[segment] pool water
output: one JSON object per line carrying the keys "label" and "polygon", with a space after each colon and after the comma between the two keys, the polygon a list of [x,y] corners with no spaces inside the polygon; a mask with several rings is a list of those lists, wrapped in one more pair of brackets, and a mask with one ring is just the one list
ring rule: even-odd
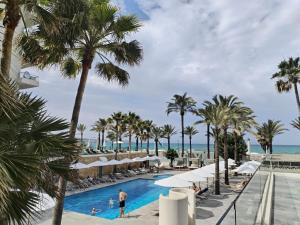
{"label": "pool water", "polygon": [[[161,175],[153,176],[154,180],[146,179],[141,179],[141,178],[105,187],[77,194],[72,195],[65,198],[64,209],[88,215],[91,215],[92,208],[96,208],[100,212],[97,212],[95,216],[108,219],[116,219],[119,215],[119,207],[118,196],[120,188],[128,194],[126,202],[125,213],[127,214],[158,199],[160,194],[167,195],[170,188],[158,186],[154,184],[155,180],[163,179],[172,175],[165,175]],[[113,208],[109,208],[109,201],[111,197],[114,201]]]}

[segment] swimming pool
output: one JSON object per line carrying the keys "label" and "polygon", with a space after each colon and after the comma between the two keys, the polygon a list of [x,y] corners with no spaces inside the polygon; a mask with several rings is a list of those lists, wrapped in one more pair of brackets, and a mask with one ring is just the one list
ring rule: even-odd
{"label": "swimming pool", "polygon": [[[148,204],[158,199],[160,194],[167,195],[170,188],[158,186],[154,184],[155,180],[162,179],[172,175],[164,174],[166,175],[161,175],[153,176],[154,180],[150,179],[144,179],[140,178],[133,180],[109,186],[69,196],[68,195],[65,199],[64,209],[66,210],[73,211],[84,214],[91,215],[91,209],[94,208],[102,210],[95,215],[98,217],[109,219],[114,219],[119,216],[119,212],[118,193],[120,188],[128,194],[126,204],[125,213],[127,214],[130,212]],[[111,197],[114,201],[113,208],[109,208],[108,202]]]}

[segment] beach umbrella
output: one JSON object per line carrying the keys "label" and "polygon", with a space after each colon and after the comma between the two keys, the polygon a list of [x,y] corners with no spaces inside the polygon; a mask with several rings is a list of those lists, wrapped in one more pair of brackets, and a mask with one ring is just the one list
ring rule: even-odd
{"label": "beach umbrella", "polygon": [[246,162],[248,164],[257,166],[257,167],[261,165],[261,162],[260,162],[254,160]]}
{"label": "beach umbrella", "polygon": [[120,161],[123,163],[130,163],[135,162],[133,160],[128,158],[125,158]]}
{"label": "beach umbrella", "polygon": [[91,167],[88,165],[84,164],[80,162],[70,165],[70,168],[73,169],[79,169],[77,170],[81,169],[85,169]]}
{"label": "beach umbrella", "polygon": [[193,173],[199,176],[201,176],[205,178],[210,177],[214,177],[213,172],[214,174],[214,168],[210,167],[202,167],[191,171],[191,173]]}
{"label": "beach umbrella", "polygon": [[93,162],[87,165],[90,167],[97,167],[106,166],[107,164],[107,163],[99,160],[94,162]]}
{"label": "beach umbrella", "polygon": [[135,162],[140,162],[147,161],[143,158],[137,157],[132,160]]}
{"label": "beach umbrella", "polygon": [[169,187],[190,187],[192,186],[192,182],[184,180],[175,176],[171,176],[173,177],[170,177],[163,179],[155,181],[154,185],[155,184],[160,186]]}
{"label": "beach umbrella", "polygon": [[107,162],[106,161],[106,165],[117,165],[124,164],[122,162],[114,159],[112,160],[111,160]]}
{"label": "beach umbrella", "polygon": [[228,158],[228,164],[229,166],[233,166],[236,165],[235,160],[234,160],[230,158]]}
{"label": "beach umbrella", "polygon": [[194,173],[191,171],[183,173],[173,176],[181,179],[182,179],[186,181],[195,182],[200,182],[208,180],[205,178],[207,177],[203,177],[200,173]]}

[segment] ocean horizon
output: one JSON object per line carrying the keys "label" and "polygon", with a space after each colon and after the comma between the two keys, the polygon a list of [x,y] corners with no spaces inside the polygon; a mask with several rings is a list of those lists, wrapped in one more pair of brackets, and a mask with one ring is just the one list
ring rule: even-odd
{"label": "ocean horizon", "polygon": [[[300,154],[300,145],[273,145],[273,153],[276,154]],[[192,144],[192,150],[195,151],[203,151],[201,152],[207,151],[207,144],[198,144],[194,143],[196,144]],[[256,144],[251,144],[250,151],[256,153],[264,153],[260,145]],[[84,139],[85,144],[95,149],[97,145],[97,140],[91,139]],[[181,149],[181,144],[179,143],[171,143],[171,148],[175,149],[176,150]],[[157,147],[160,149],[167,150],[167,143],[162,143]],[[105,145],[107,149],[111,149],[111,142],[106,141]],[[155,149],[155,143],[151,142],[149,145],[151,151]],[[125,142],[121,144],[121,148],[128,148],[128,143]],[[189,150],[189,144],[185,142],[184,148],[185,146],[185,150]],[[133,142],[131,146],[132,150],[136,149],[135,148],[135,142]],[[142,147],[144,149],[148,146],[144,143],[143,142]],[[210,150],[213,151],[213,144],[210,145]],[[139,145],[139,150],[140,148],[140,143]],[[116,144],[114,144],[115,148]]]}

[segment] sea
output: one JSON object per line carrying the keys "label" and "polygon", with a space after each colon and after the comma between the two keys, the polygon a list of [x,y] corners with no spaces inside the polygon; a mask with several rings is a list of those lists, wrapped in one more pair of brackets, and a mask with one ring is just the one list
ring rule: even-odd
{"label": "sea", "polygon": [[[273,153],[276,154],[300,154],[300,145],[273,145]],[[192,150],[194,151],[198,151],[205,152],[207,148],[207,144],[192,144]],[[260,145],[255,144],[251,144],[250,151],[256,153],[264,153]],[[95,149],[97,145],[97,141],[93,139],[85,139],[84,141],[86,145]],[[171,148],[175,149],[176,150],[181,149],[181,144],[179,143],[171,143]],[[157,147],[161,150],[167,150],[167,143],[162,143]],[[112,149],[112,145],[111,142],[106,141],[105,145],[106,149]],[[122,143],[120,148],[124,149],[128,148],[128,143]],[[155,148],[155,143],[151,143],[149,144],[150,150],[154,150]],[[189,148],[189,144],[186,143],[184,147],[187,151]],[[142,143],[142,149],[146,149],[146,143]],[[135,147],[135,143],[136,142],[132,143],[132,148],[134,151]],[[212,152],[213,150],[213,145],[210,145],[210,148]],[[117,144],[114,144],[113,148],[115,148]],[[140,146],[139,144],[139,148],[140,150]]]}

